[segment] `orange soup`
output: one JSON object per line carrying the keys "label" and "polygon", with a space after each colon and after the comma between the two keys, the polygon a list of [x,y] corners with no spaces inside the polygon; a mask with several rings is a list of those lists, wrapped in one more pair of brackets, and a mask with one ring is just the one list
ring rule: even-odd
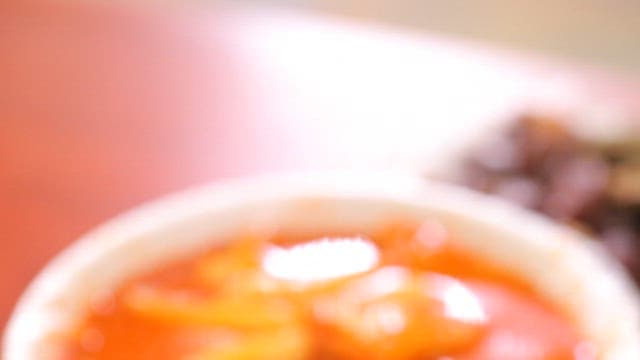
{"label": "orange soup", "polygon": [[572,321],[555,306],[543,298],[524,280],[477,257],[450,241],[446,229],[436,222],[429,221],[419,224],[393,224],[369,233],[296,234],[244,235],[192,258],[163,266],[156,271],[132,279],[93,305],[65,339],[62,359],[129,359],[242,360],[246,359],[287,360],[353,359],[444,360],[514,359],[521,360],[591,360],[597,357],[595,349],[582,338]]}

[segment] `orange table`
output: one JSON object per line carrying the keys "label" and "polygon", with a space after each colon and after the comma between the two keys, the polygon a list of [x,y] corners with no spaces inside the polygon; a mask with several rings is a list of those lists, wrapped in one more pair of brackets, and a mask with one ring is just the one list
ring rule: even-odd
{"label": "orange table", "polygon": [[92,226],[134,205],[164,193],[219,178],[270,171],[298,169],[378,167],[404,170],[446,164],[446,152],[494,119],[536,102],[553,103],[567,109],[594,96],[604,108],[636,112],[640,102],[640,87],[633,81],[609,78],[589,69],[576,71],[540,60],[532,61],[475,46],[352,24],[338,19],[319,19],[298,14],[257,11],[200,12],[40,2],[5,1],[0,4],[0,246],[0,325],[5,322],[20,292],[47,260]]}

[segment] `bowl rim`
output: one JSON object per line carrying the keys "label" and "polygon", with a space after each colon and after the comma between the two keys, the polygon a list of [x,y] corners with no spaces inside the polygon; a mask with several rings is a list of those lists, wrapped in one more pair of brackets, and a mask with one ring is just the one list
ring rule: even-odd
{"label": "bowl rim", "polygon": [[[381,195],[382,199],[416,204],[428,208],[453,211],[454,216],[475,220],[479,219],[493,226],[516,233],[526,229],[526,234],[519,234],[520,237],[536,237],[544,242],[547,235],[559,235],[569,241],[569,246],[582,249],[602,275],[597,280],[607,282],[610,291],[608,305],[620,308],[630,317],[632,333],[622,340],[630,353],[640,355],[640,301],[634,286],[620,265],[604,254],[600,246],[583,235],[528,211],[518,208],[499,199],[453,185],[429,180],[415,174],[408,173],[372,171],[335,171],[331,172],[311,172],[277,173],[238,179],[230,179],[193,187],[144,203],[105,222],[79,238],[50,261],[30,283],[19,299],[6,326],[2,342],[2,358],[9,360],[29,360],[29,350],[47,335],[41,327],[48,303],[64,292],[63,278],[81,270],[84,266],[117,247],[145,233],[160,228],[168,222],[195,218],[215,205],[222,208],[257,199],[276,199],[314,194],[334,194],[338,198],[348,196],[375,197]],[[605,354],[604,359],[620,359],[614,355]],[[502,221],[508,213],[509,222]]]}

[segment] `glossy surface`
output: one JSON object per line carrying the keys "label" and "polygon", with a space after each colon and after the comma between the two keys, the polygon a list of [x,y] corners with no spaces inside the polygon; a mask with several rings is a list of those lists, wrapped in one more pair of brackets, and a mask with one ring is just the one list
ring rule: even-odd
{"label": "glossy surface", "polygon": [[246,236],[195,258],[188,259],[127,282],[123,287],[95,303],[77,328],[69,333],[61,359],[344,359],[439,359],[446,356],[463,360],[514,358],[525,360],[595,359],[595,352],[580,337],[569,320],[541,298],[523,281],[474,257],[451,243],[446,231],[441,225],[430,221],[419,225],[391,225],[369,234],[338,234],[331,236],[278,234],[266,237]]}

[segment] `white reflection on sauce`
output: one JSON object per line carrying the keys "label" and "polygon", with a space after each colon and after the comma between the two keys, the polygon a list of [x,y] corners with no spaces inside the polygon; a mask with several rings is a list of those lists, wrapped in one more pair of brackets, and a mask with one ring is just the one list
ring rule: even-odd
{"label": "white reflection on sauce", "polygon": [[487,316],[477,296],[459,281],[451,277],[444,275],[431,273],[425,276],[425,292],[438,299],[444,304],[444,311],[446,317],[467,323],[476,324],[480,324],[486,322]]}
{"label": "white reflection on sauce", "polygon": [[[436,300],[443,305],[444,316],[450,319],[469,324],[481,324],[487,322],[487,315],[478,297],[460,281],[450,276],[434,273],[425,273],[417,279],[421,290],[422,296]],[[354,303],[362,303],[397,292],[410,285],[414,278],[412,273],[409,269],[398,266],[387,266],[378,270],[356,282],[343,296],[343,301]],[[389,315],[388,319],[397,319],[397,315]],[[387,315],[382,316],[387,320]]]}
{"label": "white reflection on sauce", "polygon": [[262,260],[262,268],[269,275],[275,278],[300,283],[308,283],[329,280],[365,272],[371,270],[378,264],[379,254],[375,245],[366,239],[355,237],[353,238],[324,238],[312,241],[289,248],[273,247],[266,251]]}

